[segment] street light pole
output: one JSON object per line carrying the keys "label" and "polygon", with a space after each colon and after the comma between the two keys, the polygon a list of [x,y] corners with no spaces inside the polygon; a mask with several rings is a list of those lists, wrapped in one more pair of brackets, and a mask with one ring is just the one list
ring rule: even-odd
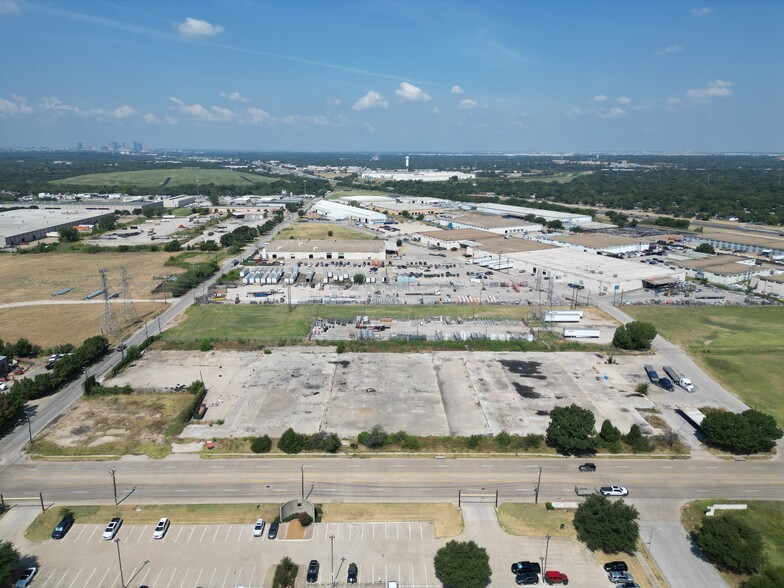
{"label": "street light pole", "polygon": [[538,504],[539,493],[541,480],[542,468],[541,466],[537,466],[538,468],[538,478],[535,491],[535,504]]}
{"label": "street light pole", "polygon": [[117,551],[119,567],[120,572],[121,584],[121,588],[126,588],[124,580],[122,563],[120,549],[120,539],[116,537],[115,542],[117,547]]}
{"label": "street light pole", "polygon": [[301,497],[303,501],[304,499],[305,494],[304,491],[304,463],[301,467]]}
{"label": "street light pole", "polygon": [[33,442],[33,440],[31,428],[31,421],[29,415],[26,415],[27,422],[28,426],[29,440],[31,445]]}
{"label": "street light pole", "polygon": [[115,478],[116,473],[116,469],[114,466],[110,468],[109,472],[111,476],[113,481],[114,499],[115,505],[117,505],[118,504],[117,497],[116,476]]}
{"label": "street light pole", "polygon": [[332,588],[334,588],[336,583],[335,581],[334,564],[334,542],[335,536],[330,534],[331,548],[331,584]]}
{"label": "street light pole", "polygon": [[543,573],[546,573],[547,569],[547,561],[549,553],[549,544],[551,537],[552,536],[548,535],[546,537],[546,550],[544,560],[544,564]]}

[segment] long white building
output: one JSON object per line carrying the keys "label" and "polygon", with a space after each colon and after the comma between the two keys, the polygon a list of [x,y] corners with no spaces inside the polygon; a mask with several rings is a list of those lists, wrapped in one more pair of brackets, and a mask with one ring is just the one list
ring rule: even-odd
{"label": "long white building", "polygon": [[592,222],[591,215],[548,210],[491,203],[472,203],[465,205],[465,208],[488,214],[492,214],[520,218],[532,215],[543,218],[547,221],[559,220],[565,225],[581,225]]}
{"label": "long white building", "polygon": [[387,220],[387,216],[379,212],[359,208],[333,201],[321,200],[314,205],[311,210],[327,217],[332,220],[349,220],[359,222],[366,224],[378,224]]}

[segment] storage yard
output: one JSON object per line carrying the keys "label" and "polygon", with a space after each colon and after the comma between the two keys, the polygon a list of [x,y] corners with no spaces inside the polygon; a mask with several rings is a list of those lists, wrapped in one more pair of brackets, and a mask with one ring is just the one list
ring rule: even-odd
{"label": "storage yard", "polygon": [[624,356],[617,364],[608,364],[603,356],[592,353],[539,353],[437,352],[426,354],[339,354],[319,348],[276,348],[269,354],[250,352],[186,352],[149,350],[142,358],[108,384],[132,384],[137,390],[165,392],[203,377],[207,387],[207,412],[202,424],[190,424],[182,437],[205,439],[266,434],[277,437],[290,427],[303,434],[324,430],[349,438],[380,423],[386,431],[406,430],[409,434],[428,435],[498,434],[502,431],[521,434],[546,432],[551,408],[575,403],[595,412],[598,427],[606,417],[624,432],[635,422],[645,431],[653,432],[638,410],[659,407],[665,420],[681,425],[673,406],[687,402],[716,406],[715,400],[677,388],[669,393],[653,385],[648,397],[635,392],[636,384],[648,381],[643,366],[649,362],[661,368],[663,361],[656,356]]}

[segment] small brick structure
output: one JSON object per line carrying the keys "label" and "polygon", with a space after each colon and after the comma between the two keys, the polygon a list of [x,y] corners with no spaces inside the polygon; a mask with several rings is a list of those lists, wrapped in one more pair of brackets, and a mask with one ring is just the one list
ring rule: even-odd
{"label": "small brick structure", "polygon": [[283,504],[280,508],[280,520],[284,521],[292,515],[304,512],[308,513],[315,522],[316,514],[315,505],[309,501],[302,499],[294,499],[296,500],[291,500]]}

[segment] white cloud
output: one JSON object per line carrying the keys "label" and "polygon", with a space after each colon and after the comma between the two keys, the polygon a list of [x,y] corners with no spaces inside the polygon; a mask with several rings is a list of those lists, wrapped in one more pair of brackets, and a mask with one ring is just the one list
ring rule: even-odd
{"label": "white cloud", "polygon": [[231,122],[237,118],[237,114],[231,109],[215,106],[210,107],[209,109],[197,103],[191,104],[187,104],[175,97],[170,97],[170,101],[175,104],[182,113],[197,119],[210,122]]}
{"label": "white cloud", "polygon": [[664,48],[654,52],[654,55],[658,56],[662,56],[674,54],[685,50],[685,47],[678,44],[671,44]]}
{"label": "white cloud", "polygon": [[41,106],[44,110],[53,112],[58,115],[71,114],[79,116],[92,117],[97,117],[105,114],[105,111],[101,109],[95,109],[85,110],[77,106],[66,104],[56,97],[45,97],[41,102]]}
{"label": "white cloud", "polygon": [[623,105],[627,105],[631,103],[631,99],[625,96],[621,96],[616,99],[616,103]]}
{"label": "white cloud", "polygon": [[320,115],[288,115],[283,118],[283,123],[288,124],[308,125],[317,126],[325,126],[331,123],[326,116]]}
{"label": "white cloud", "polygon": [[249,118],[250,123],[255,124],[274,124],[275,120],[274,117],[267,112],[259,108],[252,107],[247,109],[247,114]]}
{"label": "white cloud", "polygon": [[12,0],[0,0],[0,15],[10,15],[21,14],[21,10],[18,4]]}
{"label": "white cloud", "polygon": [[432,113],[440,116],[441,112],[440,108],[436,107],[435,106],[432,110]]}
{"label": "white cloud", "polygon": [[403,102],[427,102],[431,100],[431,96],[418,87],[403,81],[395,93]]}
{"label": "white cloud", "polygon": [[563,114],[566,116],[581,116],[585,113],[584,112],[581,108],[577,107],[572,108]]}
{"label": "white cloud", "polygon": [[363,122],[363,126],[368,133],[374,133],[376,132],[376,128],[371,124],[367,122]]}
{"label": "white cloud", "polygon": [[334,98],[327,100],[327,105],[334,107],[338,107],[342,104],[341,100],[337,98]]}
{"label": "white cloud", "polygon": [[11,96],[12,100],[7,100],[0,96],[0,116],[9,116],[30,114],[34,111],[27,103],[23,97],[13,94]]}
{"label": "white cloud", "polygon": [[136,114],[136,110],[129,105],[123,104],[112,111],[112,117],[119,119],[123,119],[131,116]]}
{"label": "white cloud", "polygon": [[682,99],[677,97],[671,97],[666,101],[668,105],[674,106],[678,105],[682,103]]}
{"label": "white cloud", "polygon": [[379,92],[372,90],[362,97],[354,104],[352,108],[357,111],[373,109],[388,109],[389,103]]}
{"label": "white cloud", "polygon": [[234,102],[249,102],[250,100],[239,93],[235,91],[231,93],[221,92],[220,96]]}
{"label": "white cloud", "polygon": [[146,123],[151,124],[156,124],[160,123],[160,121],[159,117],[152,113],[145,113],[142,118]]}
{"label": "white cloud", "polygon": [[608,100],[608,97],[605,95],[597,95],[592,98],[592,101],[597,102],[604,102]]}
{"label": "white cloud", "polygon": [[477,101],[466,98],[460,101],[458,108],[462,110],[471,110],[477,107],[479,104]]}
{"label": "white cloud", "polygon": [[209,37],[218,35],[225,31],[221,25],[214,25],[204,20],[187,17],[184,21],[176,24],[177,31],[183,36],[187,38]]}
{"label": "white cloud", "polygon": [[704,88],[689,89],[686,94],[691,100],[704,102],[708,101],[712,98],[721,97],[727,97],[732,95],[732,91],[730,88],[736,84],[732,82],[721,80],[710,81]]}
{"label": "white cloud", "polygon": [[457,85],[453,85],[450,91],[453,94],[460,95],[464,94],[464,90],[461,86]]}
{"label": "white cloud", "polygon": [[603,110],[596,113],[596,116],[601,119],[614,119],[623,118],[627,116],[626,110],[616,107],[612,107],[606,111]]}
{"label": "white cloud", "polygon": [[713,8],[705,6],[707,7],[694,8],[689,11],[692,16],[699,18],[701,18],[715,12]]}

